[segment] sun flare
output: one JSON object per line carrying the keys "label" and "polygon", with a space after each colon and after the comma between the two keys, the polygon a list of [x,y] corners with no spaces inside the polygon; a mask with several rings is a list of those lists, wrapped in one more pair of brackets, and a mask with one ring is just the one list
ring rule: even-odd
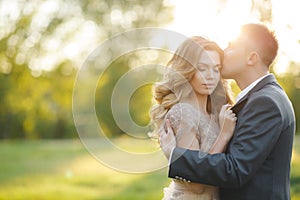
{"label": "sun flare", "polygon": [[[213,0],[209,1],[201,0],[188,0],[184,1],[178,0],[170,0],[171,4],[175,6],[174,13],[174,19],[172,23],[165,28],[176,31],[189,37],[195,35],[205,36],[212,40],[216,41],[224,49],[230,41],[237,35],[241,25],[247,23],[255,23],[259,22],[259,18],[256,13],[251,12],[251,1],[224,0]],[[300,58],[298,54],[300,51],[299,37],[300,33],[300,27],[298,26],[300,17],[300,13],[296,11],[297,7],[295,1],[289,0],[285,1],[281,0],[276,1],[272,1],[272,22],[271,27],[276,33],[279,43],[279,54],[274,69],[277,74],[284,74],[288,68],[290,62],[300,62]]]}
{"label": "sun flare", "polygon": [[[251,17],[249,10],[251,1],[247,2],[233,1],[228,0],[226,4],[223,4],[216,0],[210,1],[205,1],[201,0],[197,1],[188,1],[172,0],[172,2],[175,6],[174,15],[174,21],[166,28],[176,31],[189,37],[193,35],[200,35],[205,36],[211,39],[216,41],[221,47],[225,48],[229,41],[231,40],[238,34],[239,28],[241,25],[247,22],[258,22],[252,15]],[[249,15],[245,15],[244,13],[249,13]]]}

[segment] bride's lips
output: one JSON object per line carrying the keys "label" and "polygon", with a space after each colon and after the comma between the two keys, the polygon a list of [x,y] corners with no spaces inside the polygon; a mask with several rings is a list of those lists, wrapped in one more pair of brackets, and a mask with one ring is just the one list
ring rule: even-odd
{"label": "bride's lips", "polygon": [[210,88],[215,86],[215,84],[201,84],[205,87]]}

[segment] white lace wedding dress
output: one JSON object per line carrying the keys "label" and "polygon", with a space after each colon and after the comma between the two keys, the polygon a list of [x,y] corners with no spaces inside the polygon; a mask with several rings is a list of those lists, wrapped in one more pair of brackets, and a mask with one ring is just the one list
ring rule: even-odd
{"label": "white lace wedding dress", "polygon": [[[208,117],[205,113],[201,112],[190,104],[186,103],[178,103],[171,108],[168,112],[166,116],[170,121],[176,135],[176,138],[181,136],[185,137],[189,137],[189,134],[196,134],[196,137],[199,144],[199,149],[203,151],[208,152],[211,147],[214,143],[219,133],[219,127],[216,121],[214,116]],[[200,200],[219,200],[218,188],[213,186],[206,185],[184,181],[183,180],[173,179],[168,187],[164,188],[164,195],[163,200],[191,200],[195,199]]]}

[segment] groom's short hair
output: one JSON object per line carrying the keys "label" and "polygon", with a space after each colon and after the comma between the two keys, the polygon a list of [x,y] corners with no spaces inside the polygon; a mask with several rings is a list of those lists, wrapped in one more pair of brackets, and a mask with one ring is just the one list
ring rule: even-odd
{"label": "groom's short hair", "polygon": [[262,60],[265,65],[270,66],[273,62],[277,55],[278,49],[278,42],[276,37],[274,31],[271,30],[264,25],[260,24],[246,24],[241,27],[241,34],[249,40],[259,47],[259,53]]}

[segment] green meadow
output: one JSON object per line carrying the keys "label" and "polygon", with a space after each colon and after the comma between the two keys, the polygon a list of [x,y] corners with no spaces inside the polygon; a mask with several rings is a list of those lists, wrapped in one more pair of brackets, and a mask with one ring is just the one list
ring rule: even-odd
{"label": "green meadow", "polygon": [[[8,141],[0,141],[0,199],[10,200],[19,199],[36,199],[40,200],[65,199],[89,199],[93,200],[114,199],[162,199],[162,188],[168,185],[169,181],[166,168],[150,173],[132,174],[115,171],[103,165],[92,156],[87,151],[79,140],[49,140],[27,141]],[[300,200],[300,136],[297,136],[295,141],[293,154],[291,187],[292,200]],[[135,147],[135,149],[140,148],[147,148],[145,147]]]}

